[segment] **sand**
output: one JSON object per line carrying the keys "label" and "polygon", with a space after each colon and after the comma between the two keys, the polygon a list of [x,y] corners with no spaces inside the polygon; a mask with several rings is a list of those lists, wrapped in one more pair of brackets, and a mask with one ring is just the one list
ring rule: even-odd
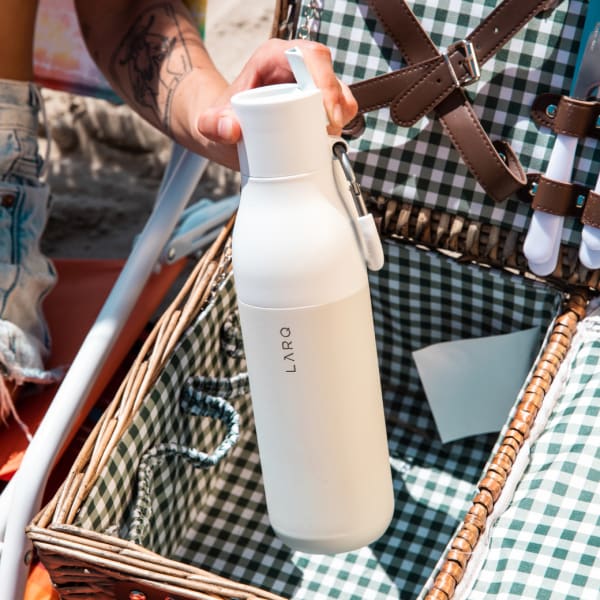
{"label": "sand", "polygon": [[[47,226],[42,241],[42,248],[50,257],[123,258],[129,254],[134,238],[142,229],[152,209],[163,172],[170,155],[171,141],[145,123],[126,106],[116,106],[105,101],[43,89],[50,129],[50,144],[48,180],[52,190],[52,202]],[[233,79],[254,50],[269,37],[276,0],[209,0],[206,33],[206,43],[217,66],[229,80]],[[217,165],[210,165],[193,197],[219,198],[239,190],[239,175]],[[40,145],[45,149],[47,134],[40,130]]]}

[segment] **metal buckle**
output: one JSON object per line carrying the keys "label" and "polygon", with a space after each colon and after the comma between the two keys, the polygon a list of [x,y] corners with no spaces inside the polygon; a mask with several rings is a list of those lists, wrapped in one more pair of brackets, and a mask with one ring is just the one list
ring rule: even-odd
{"label": "metal buckle", "polygon": [[472,42],[468,40],[464,39],[459,41],[455,45],[455,47],[460,48],[465,57],[465,65],[469,74],[470,78],[462,83],[463,86],[469,85],[479,80],[481,75],[480,67],[477,58]]}
{"label": "metal buckle", "polygon": [[469,76],[469,78],[463,81],[459,80],[450,60],[447,52],[443,54],[444,59],[450,71],[454,82],[457,87],[461,87],[471,85],[480,79],[481,72],[475,51],[473,45],[469,40],[464,39],[457,42],[450,47],[452,51],[455,49],[460,50],[464,56],[465,66]]}

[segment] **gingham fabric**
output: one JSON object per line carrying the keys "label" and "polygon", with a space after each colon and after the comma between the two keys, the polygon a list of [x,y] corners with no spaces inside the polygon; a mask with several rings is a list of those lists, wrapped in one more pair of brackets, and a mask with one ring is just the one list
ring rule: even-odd
{"label": "gingham fabric", "polygon": [[[530,218],[530,204],[513,198],[496,204],[487,196],[463,163],[438,121],[431,113],[409,128],[399,127],[391,122],[388,107],[366,113],[366,130],[359,138],[350,142],[353,165],[363,188],[373,194],[400,199],[415,205],[429,207],[514,230],[526,231]],[[465,89],[484,128],[491,140],[505,139],[510,142],[526,172],[543,172],[546,168],[555,136],[547,129],[538,128],[530,117],[530,110],[535,97],[546,92],[568,94],[582,31],[587,0],[564,0],[551,15],[534,18],[482,68],[481,80]],[[323,5],[315,39],[330,47],[336,71],[341,80],[349,84],[397,69],[404,65],[402,57],[365,1],[347,0],[301,0],[300,32],[308,16],[316,14],[311,4]],[[454,42],[465,38],[501,0],[408,0],[409,5],[439,49],[444,49]],[[574,177],[575,181],[593,187],[600,170],[600,149],[597,142],[587,139],[580,143]],[[573,245],[579,245],[581,225],[573,218],[567,218],[562,240]]]}
{"label": "gingham fabric", "polygon": [[499,517],[489,535],[485,561],[481,571],[477,574],[475,586],[466,596],[471,600],[498,598],[505,600],[529,598],[559,600],[597,600],[600,596],[600,437],[597,432],[600,421],[600,395],[598,391],[598,375],[600,367],[600,311],[596,312],[580,323],[577,336],[565,360],[566,379],[546,426],[531,448],[531,458],[506,511]]}
{"label": "gingham fabric", "polygon": [[[230,279],[187,334],[115,452],[78,517],[78,526],[132,538],[165,557],[196,565],[235,580],[247,582],[291,598],[391,599],[416,597],[473,497],[477,481],[496,438],[492,435],[479,436],[443,445],[439,441],[410,356],[413,349],[438,341],[507,332],[539,325],[542,334],[557,313],[562,296],[549,288],[504,273],[461,264],[442,255],[389,242],[385,244],[387,266],[371,278],[379,356],[386,403],[396,507],[392,525],[380,540],[355,552],[333,556],[316,556],[292,551],[275,537],[267,517],[249,397],[245,384],[245,363],[240,351],[233,285]],[[227,436],[227,427],[206,417],[190,417],[187,399],[181,407],[181,391],[190,377],[198,383],[199,393],[227,400],[239,414],[239,440],[212,469],[193,469],[185,452],[161,462],[153,474],[148,521],[152,526],[143,531],[137,524],[137,474],[141,458],[153,447],[169,444],[211,454]]]}
{"label": "gingham fabric", "polygon": [[[209,453],[219,445],[227,434],[227,429],[221,421],[195,415],[181,406],[189,402],[187,389],[196,374],[219,381],[228,378],[240,377],[245,364],[238,347],[242,342],[231,333],[232,328],[239,329],[231,280],[206,308],[207,317],[199,320],[188,334],[183,337],[151,392],[118,444],[102,476],[92,490],[80,512],[78,519],[86,528],[127,537],[137,504],[135,494],[138,477],[137,471],[141,458],[151,452],[154,447],[171,442],[181,447],[194,448]],[[161,549],[161,554],[169,555],[181,536],[182,516],[194,510],[200,503],[195,493],[220,467],[197,470],[183,457],[173,454],[160,463],[153,473],[152,500],[147,518],[155,521],[153,527],[146,531],[147,537],[140,541],[147,547]],[[233,403],[244,387],[230,385],[231,393],[220,392],[221,397]]]}
{"label": "gingham fabric", "polygon": [[[507,333],[540,325],[542,335],[553,314],[558,308],[556,292],[545,286],[526,282],[493,269],[482,269],[478,266],[458,263],[436,252],[429,252],[388,241],[384,242],[387,260],[382,270],[371,274],[371,290],[378,348],[382,372],[382,381],[389,421],[397,420],[421,431],[429,437],[435,437],[435,429],[412,356],[413,351],[435,343]],[[410,449],[415,443],[412,433],[400,427],[400,435],[409,435],[402,442]]]}
{"label": "gingham fabric", "polygon": [[[158,547],[165,542],[156,526],[157,512],[159,524],[162,500],[167,498],[173,487],[171,479],[187,475],[184,473],[172,472],[165,466],[169,463],[185,462],[197,470],[213,471],[239,439],[240,418],[233,406],[227,400],[248,392],[248,378],[246,373],[231,378],[210,378],[199,376],[190,378],[182,393],[180,404],[184,415],[208,417],[210,421],[209,431],[202,438],[202,447],[213,449],[210,451],[200,450],[193,446],[178,442],[168,441],[152,447],[141,456],[137,471],[137,485],[136,500],[128,536],[131,540],[141,544],[147,543],[156,536]],[[223,437],[219,444],[210,444],[211,436]],[[159,502],[156,507],[151,506],[154,498]],[[204,477],[205,482],[213,473]]]}

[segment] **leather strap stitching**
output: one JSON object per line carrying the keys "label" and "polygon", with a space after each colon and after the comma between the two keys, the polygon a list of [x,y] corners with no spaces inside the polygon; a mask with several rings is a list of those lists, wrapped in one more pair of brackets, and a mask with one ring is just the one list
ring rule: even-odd
{"label": "leather strap stitching", "polygon": [[[504,163],[489,139],[486,135],[482,133],[479,127],[479,121],[469,105],[466,105],[468,118],[472,121],[473,124],[477,125],[477,133],[481,139],[490,151],[490,154],[496,163],[504,169],[506,169],[506,164]],[[471,171],[474,172],[478,180],[481,176],[477,168],[467,156],[463,154],[463,159]],[[459,142],[452,131],[446,125],[444,128],[455,146],[460,147]]]}
{"label": "leather strap stitching", "polygon": [[[597,125],[600,114],[600,100],[580,100],[557,94],[545,93],[538,96],[533,103],[531,113],[533,119],[538,125],[549,127],[553,132],[580,138],[591,137],[596,139],[600,137],[600,129]],[[548,111],[549,106],[553,107],[554,112],[550,115]]]}
{"label": "leather strap stitching", "polygon": [[532,205],[532,209],[558,216],[580,216],[584,210],[583,203],[578,203],[577,199],[581,196],[585,196],[588,190],[579,185],[550,179],[542,175],[539,180]]}
{"label": "leather strap stitching", "polygon": [[[406,120],[401,117],[400,103],[408,96],[414,94],[414,89],[410,88],[403,93],[395,97],[392,102],[392,116],[397,124],[405,126],[410,126],[431,111],[437,106],[454,90],[461,89],[454,82],[453,77],[448,85],[439,92],[439,93],[427,106],[423,107],[416,117]],[[441,67],[449,68],[444,61],[440,63]],[[432,73],[430,70],[429,74],[431,77]]]}
{"label": "leather strap stitching", "polygon": [[[537,14],[542,10],[543,3],[539,2],[531,11],[524,16],[522,20],[515,24],[508,34],[501,38],[495,46],[485,55],[481,57],[477,57],[481,65],[486,62],[497,53],[499,49],[521,29]],[[512,5],[510,1],[506,1],[501,4],[484,20],[482,24],[473,31],[471,35],[466,37],[474,44],[475,49],[477,50],[477,44],[476,39],[477,35],[483,28],[487,29],[502,13],[508,10]]]}
{"label": "leather strap stitching", "polygon": [[[379,86],[383,79],[387,82],[395,80],[402,79],[407,75],[417,73],[428,69],[429,67],[428,61],[424,61],[414,65],[410,65],[398,71],[383,75],[377,76],[351,85],[351,87],[354,93],[371,88]],[[384,99],[380,102],[376,104],[362,104],[360,108],[360,112],[368,112],[389,105],[395,99],[396,93],[392,96]],[[436,57],[429,61],[439,60]]]}
{"label": "leather strap stitching", "polygon": [[[501,158],[497,150],[483,129],[470,103],[465,101],[460,107],[461,113],[468,118],[472,125],[471,129],[479,138],[487,152],[483,155],[479,152],[481,147],[470,147],[457,138],[454,128],[449,126],[445,118],[440,117],[441,122],[455,147],[460,151],[462,159],[489,195],[497,202],[503,201],[518,189],[527,185],[527,177],[510,146],[506,145],[506,152],[511,154],[512,161],[514,170]],[[487,174],[478,166],[484,164],[480,161],[492,161],[499,170]],[[477,159],[477,165],[473,159],[474,155]],[[456,92],[463,94],[462,89]],[[504,177],[504,182],[498,179]],[[465,131],[458,128],[456,131]]]}
{"label": "leather strap stitching", "polygon": [[[394,121],[401,125],[412,125],[416,120],[407,121],[401,115],[400,104],[412,93],[416,93],[422,80],[411,81],[424,71],[430,74],[423,79],[437,77],[438,82],[442,83],[445,67],[447,77],[454,74],[449,71],[454,67],[447,64],[404,0],[400,0],[395,9],[401,13],[400,22],[406,19],[413,25],[411,33],[413,40],[418,40],[417,47],[408,47],[386,19],[377,0],[368,0],[371,8],[408,63],[413,63],[423,55],[431,56],[398,71],[350,86],[358,94],[380,88],[386,97],[375,99],[368,104],[361,102],[361,113],[391,104],[391,115]],[[486,173],[471,159],[478,149],[464,148],[465,136],[458,136],[451,130],[455,125],[447,124],[443,111],[437,111],[440,119],[453,144],[457,147],[467,166],[490,195],[496,200],[502,200],[528,182],[525,173],[513,153],[510,165],[504,162],[487,136],[461,88],[457,88],[454,78],[450,76],[450,81],[437,93],[419,113],[419,118],[434,108],[439,107],[455,93],[459,94],[456,100],[460,105],[454,107],[455,117],[465,113],[471,129],[475,130],[475,135],[483,144],[479,147],[486,150],[488,165],[496,165]],[[549,3],[539,1],[490,48],[486,49],[481,37],[498,28],[495,22],[504,22],[503,16],[518,0],[504,0],[467,38],[475,47],[475,52],[483,46],[484,52],[479,60],[486,61],[531,18]],[[385,84],[398,82],[408,79],[409,85],[407,90],[393,96],[394,85],[390,86]],[[460,67],[461,63],[456,44],[450,47]]]}
{"label": "leather strap stitching", "polygon": [[[397,37],[394,31],[386,26],[386,21],[377,4],[373,2],[368,2],[377,17],[379,22],[383,24],[386,30],[404,57],[408,57],[411,53],[409,48],[407,48],[403,42],[401,37]],[[416,31],[423,41],[433,52],[437,53],[438,50],[429,37],[420,26],[414,15],[407,5],[403,1],[398,4],[398,10],[404,13],[417,27]]]}

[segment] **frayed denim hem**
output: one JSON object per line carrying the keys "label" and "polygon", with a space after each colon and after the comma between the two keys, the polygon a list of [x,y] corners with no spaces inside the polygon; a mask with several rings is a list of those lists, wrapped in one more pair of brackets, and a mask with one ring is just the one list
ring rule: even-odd
{"label": "frayed denim hem", "polygon": [[48,186],[39,179],[43,168],[43,161],[39,155],[37,142],[40,99],[35,87],[31,83],[0,80],[0,373],[2,381],[0,392],[0,419],[4,420],[11,413],[18,419],[11,398],[6,398],[15,388],[25,383],[44,384],[56,382],[61,373],[45,370],[43,362],[50,350],[50,337],[41,307],[42,301],[57,281],[53,264],[40,252],[40,240],[46,225],[50,194]]}

